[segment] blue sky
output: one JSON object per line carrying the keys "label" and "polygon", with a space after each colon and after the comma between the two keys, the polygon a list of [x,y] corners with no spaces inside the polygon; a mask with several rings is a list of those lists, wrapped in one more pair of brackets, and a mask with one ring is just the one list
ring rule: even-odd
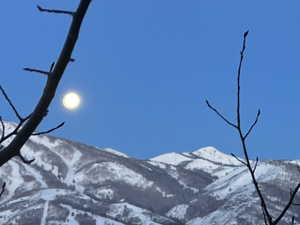
{"label": "blue sky", "polygon": [[[300,118],[299,86],[300,80],[299,56],[300,48],[299,11],[300,1],[267,1],[167,0],[112,0],[108,1],[94,0],[84,23],[78,44],[73,55],[77,61],[69,65],[61,83],[55,99],[49,110],[49,114],[40,127],[42,129],[51,128],[62,121],[66,121],[66,125],[51,135],[68,138],[99,147],[111,147],[134,157],[145,158],[168,152],[189,152],[208,145],[214,146],[226,153],[242,154],[237,134],[206,107],[204,102],[206,98],[228,117],[234,120],[235,104],[235,82],[243,31],[250,30],[242,79],[242,116],[245,128],[254,119],[256,111],[259,107],[262,112],[261,119],[253,134],[248,140],[250,156],[268,159],[300,159]],[[0,82],[23,114],[30,113],[40,96],[45,80],[43,76],[22,71],[23,67],[33,67],[46,70],[56,58],[63,43],[70,20],[69,16],[41,14],[36,10],[35,4],[50,8],[74,9],[79,1],[42,0],[38,1],[3,1],[0,17],[2,31],[0,36],[1,60],[1,70]],[[61,104],[61,97],[69,90],[77,91],[82,97],[83,103],[79,109],[71,112],[64,109]],[[0,114],[7,120],[16,120],[2,99],[0,105],[1,109]]]}

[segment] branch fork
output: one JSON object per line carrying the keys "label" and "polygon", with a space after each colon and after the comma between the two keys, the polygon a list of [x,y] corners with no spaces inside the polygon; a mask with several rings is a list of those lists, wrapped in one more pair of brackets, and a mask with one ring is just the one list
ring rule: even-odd
{"label": "branch fork", "polygon": [[[246,140],[249,136],[258,122],[261,112],[262,111],[258,110],[254,121],[249,128],[245,134],[243,133],[241,124],[240,101],[240,80],[245,50],[246,50],[246,42],[249,31],[246,31],[243,36],[243,41],[242,48],[240,52],[240,59],[237,74],[237,92],[236,115],[236,123],[229,121],[224,115],[220,113],[220,111],[210,104],[208,100],[206,100],[207,106],[213,111],[223,120],[230,126],[234,128],[238,132],[242,146],[245,159],[245,161],[240,159],[232,153],[231,155],[236,159],[242,164],[247,167],[249,172],[257,194],[260,200],[265,225],[277,225],[284,216],[292,204],[297,193],[300,188],[300,181],[297,185],[291,192],[290,197],[288,201],[283,209],[279,215],[275,219],[270,213],[269,208],[268,208],[260,187],[256,179],[255,174],[259,160],[257,156],[254,166],[252,167],[248,154],[248,149],[246,144]],[[294,224],[294,216],[292,219],[292,224]]]}

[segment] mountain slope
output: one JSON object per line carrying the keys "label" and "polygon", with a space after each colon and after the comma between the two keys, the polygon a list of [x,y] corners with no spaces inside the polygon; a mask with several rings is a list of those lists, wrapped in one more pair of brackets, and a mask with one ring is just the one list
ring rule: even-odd
{"label": "mountain slope", "polygon": [[[206,225],[263,224],[259,201],[247,171],[236,159],[219,151],[212,147],[207,147],[188,153],[169,153],[146,160],[138,160],[112,149],[101,149],[64,139],[47,136],[36,136],[31,138],[22,149],[23,154],[27,159],[36,158],[32,165],[25,165],[18,159],[13,159],[0,169],[0,180],[7,182],[7,187],[0,201],[0,224],[43,224],[56,225],[60,224],[71,225],[77,224],[96,225],[132,225],[136,224],[143,225]],[[265,161],[258,164],[256,175],[263,188],[264,193],[272,210],[272,215],[278,214],[280,209],[289,197],[289,191],[300,177],[297,167],[300,161],[293,161]],[[284,219],[281,225],[290,224],[291,216],[296,216],[296,220],[300,221],[298,208],[294,206]],[[300,202],[300,198],[296,197],[296,201]]]}

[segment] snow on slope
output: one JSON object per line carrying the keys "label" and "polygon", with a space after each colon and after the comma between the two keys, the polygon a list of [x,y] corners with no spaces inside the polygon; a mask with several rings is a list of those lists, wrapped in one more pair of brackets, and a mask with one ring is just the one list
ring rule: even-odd
{"label": "snow on slope", "polygon": [[[131,185],[141,188],[145,189],[152,186],[154,182],[148,180],[140,174],[128,168],[121,164],[114,162],[102,162],[100,163],[96,163],[89,168],[86,172],[80,175],[77,175],[78,179],[84,180],[87,178],[85,177],[90,177],[92,182],[96,184],[104,183],[104,181],[109,180],[122,181]],[[98,175],[101,174],[101,176]]]}
{"label": "snow on slope", "polygon": [[178,165],[185,164],[184,168],[190,170],[201,170],[218,177],[221,177],[233,171],[237,167],[243,166],[238,160],[232,156],[223,153],[217,150],[216,148],[208,146],[208,147],[201,148],[197,150],[190,153],[186,152],[182,153],[166,153],[150,159],[149,163],[150,163],[163,169],[164,164],[171,165],[180,166]]}
{"label": "snow on slope", "polygon": [[[55,223],[67,225],[88,224],[82,222],[82,217],[88,217],[95,221],[94,225],[106,225],[110,224],[127,225],[131,224],[152,225],[168,224],[177,225],[177,221],[189,225],[241,225],[240,218],[249,217],[245,220],[251,224],[261,224],[253,221],[245,211],[259,206],[253,196],[255,191],[247,170],[234,157],[225,154],[212,147],[205,147],[189,153],[170,153],[155,157],[150,160],[133,160],[126,155],[113,149],[107,148],[100,151],[92,147],[86,147],[91,151],[86,151],[83,145],[62,139],[44,136],[32,137],[22,150],[25,157],[29,159],[36,158],[35,162],[31,165],[23,165],[18,158],[14,159],[0,171],[0,177],[4,177],[7,184],[7,190],[0,200],[2,204],[0,215],[0,224],[7,224],[15,218],[24,216],[27,209],[30,216],[34,215],[41,219],[43,225],[48,224],[54,214],[60,214],[63,222]],[[295,169],[297,178],[298,172],[293,164],[300,165],[299,160],[294,161],[278,162],[259,162],[256,172],[257,178],[262,185],[266,183],[270,186],[283,190],[283,182],[289,188],[291,184],[291,174]],[[271,193],[267,199],[276,203],[283,199],[275,192]],[[37,208],[30,212],[28,208]],[[259,218],[256,213],[252,218]],[[288,192],[281,195],[288,196]],[[173,218],[171,223],[167,220]],[[162,220],[153,219],[158,217]],[[13,129],[12,125],[9,129]]]}
{"label": "snow on slope", "polygon": [[[239,166],[241,163],[236,159],[232,156],[223,153],[217,150],[216,148],[208,146],[208,147],[201,148],[190,153],[184,152],[186,153],[166,153],[150,159],[150,160],[155,161],[162,162],[167,164],[178,165],[183,162],[189,162],[189,161],[193,163],[193,165],[189,165],[190,169],[195,168],[197,167],[196,162],[195,164],[195,159],[203,159],[197,162],[201,165],[205,166],[203,164],[205,159],[206,160],[205,164],[211,167],[217,167],[217,165],[212,165],[213,163],[218,164],[234,166]],[[198,166],[199,169],[201,167],[199,166]]]}
{"label": "snow on slope", "polygon": [[[249,175],[248,169],[244,167],[237,168],[227,175],[220,177],[216,181],[204,188],[208,191],[213,193],[213,195],[219,199],[224,199],[233,193],[241,192],[246,193],[250,196],[255,191],[254,188],[251,177]],[[260,163],[257,167],[255,172],[256,178],[259,182],[266,182],[276,178],[277,175],[282,173],[281,169],[277,167],[264,163]]]}
{"label": "snow on slope", "polygon": [[113,154],[117,155],[122,157],[129,158],[129,156],[121,152],[111,148],[100,148],[100,149]]}
{"label": "snow on slope", "polygon": [[167,216],[171,218],[175,218],[180,220],[184,220],[184,219],[186,215],[187,210],[189,207],[189,205],[185,204],[180,204],[175,206],[166,213]]}
{"label": "snow on slope", "polygon": [[186,161],[191,161],[191,159],[182,155],[178,153],[172,152],[174,153],[168,153],[160,155],[156,157],[150,159],[150,160],[164,163],[174,165],[178,165],[183,162]]}
{"label": "snow on slope", "polygon": [[[142,221],[142,224],[145,225],[162,225],[153,221],[152,218],[150,211],[143,209],[127,203],[117,203],[112,205],[111,204],[109,213],[106,215],[108,215],[114,218],[117,218],[121,216],[125,217],[129,225],[130,224],[141,224],[141,222],[135,221],[138,218],[140,218],[138,220]],[[135,222],[133,223],[134,220]]]}
{"label": "snow on slope", "polygon": [[210,146],[202,148],[192,152],[191,154],[196,155],[199,157],[212,161],[218,163],[231,165],[240,165],[241,163],[236,159],[232,156],[225,154],[219,151],[215,148]]}

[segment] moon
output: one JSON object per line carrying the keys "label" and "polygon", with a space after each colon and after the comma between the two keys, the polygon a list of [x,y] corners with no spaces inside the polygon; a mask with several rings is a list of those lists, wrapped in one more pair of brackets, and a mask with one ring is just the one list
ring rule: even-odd
{"label": "moon", "polygon": [[67,93],[63,96],[63,98],[62,103],[65,108],[69,110],[74,110],[79,107],[80,103],[81,103],[81,99],[79,95],[75,92],[69,92]]}

